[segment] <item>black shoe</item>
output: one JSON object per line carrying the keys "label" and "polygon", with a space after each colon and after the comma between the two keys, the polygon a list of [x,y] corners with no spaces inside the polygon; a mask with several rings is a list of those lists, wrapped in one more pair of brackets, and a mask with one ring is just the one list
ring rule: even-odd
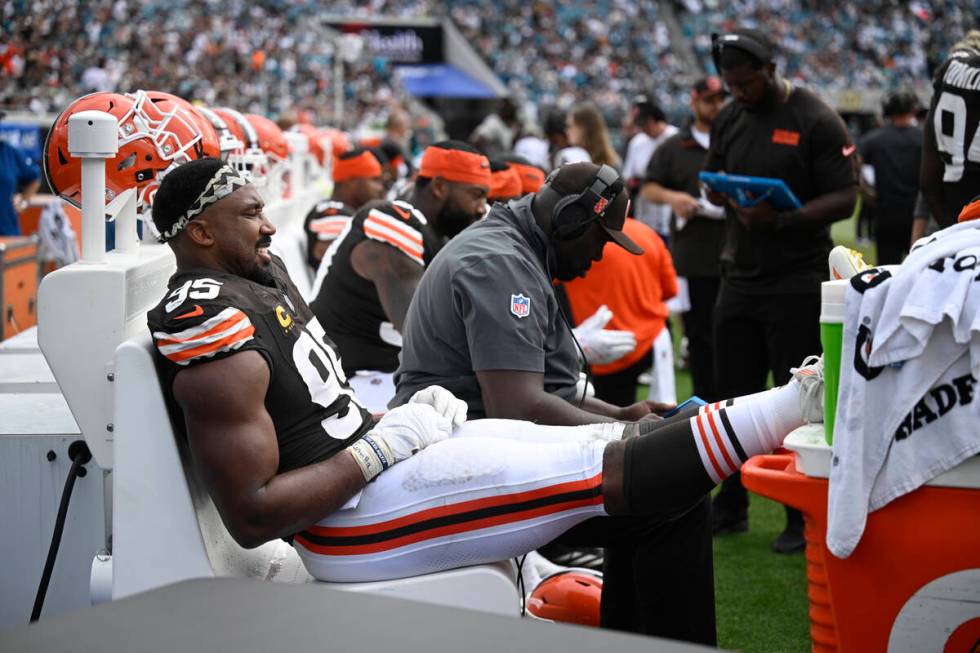
{"label": "black shoe", "polygon": [[748,518],[747,511],[743,510],[739,511],[726,511],[713,506],[712,517],[712,533],[716,536],[718,535],[745,532],[749,530]]}
{"label": "black shoe", "polygon": [[774,553],[781,554],[792,554],[804,551],[806,546],[806,542],[802,532],[788,527],[772,542],[772,549]]}

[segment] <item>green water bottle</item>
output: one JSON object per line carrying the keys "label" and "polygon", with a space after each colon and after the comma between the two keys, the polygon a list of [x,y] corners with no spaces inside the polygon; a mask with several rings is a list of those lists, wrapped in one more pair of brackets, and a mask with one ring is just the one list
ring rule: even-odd
{"label": "green water bottle", "polygon": [[840,377],[841,357],[846,290],[849,284],[848,279],[822,282],[821,294],[822,302],[820,318],[820,334],[823,351],[824,371],[824,420],[825,438],[828,444],[832,444],[834,423]]}

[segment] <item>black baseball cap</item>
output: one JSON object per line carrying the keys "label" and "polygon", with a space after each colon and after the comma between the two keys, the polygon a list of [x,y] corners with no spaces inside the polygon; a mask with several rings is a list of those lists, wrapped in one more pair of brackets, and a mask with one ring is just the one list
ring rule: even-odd
{"label": "black baseball cap", "polygon": [[667,120],[666,115],[662,108],[648,95],[642,94],[636,96],[632,102],[637,111],[635,115],[639,118],[649,118],[659,122]]}

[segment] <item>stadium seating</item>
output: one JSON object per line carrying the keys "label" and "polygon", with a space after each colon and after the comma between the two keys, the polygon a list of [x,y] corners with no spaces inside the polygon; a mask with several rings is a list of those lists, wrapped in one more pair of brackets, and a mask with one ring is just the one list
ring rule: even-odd
{"label": "stadium seating", "polygon": [[[35,113],[56,112],[88,90],[156,88],[213,106],[229,105],[275,117],[290,109],[310,112],[319,124],[328,123],[330,103],[322,100],[332,86],[332,45],[310,17],[322,10],[313,0],[284,0],[223,4],[154,0],[139,3],[104,0],[82,3],[54,0],[33,4],[34,11],[17,11],[18,2],[5,5],[3,20],[10,38],[0,50],[6,108],[28,108]],[[691,75],[699,72],[681,66],[663,20],[664,3],[651,1],[597,0],[526,4],[515,0],[465,0],[449,4],[426,0],[344,0],[330,4],[333,13],[352,17],[437,17],[447,13],[504,82],[535,106],[566,106],[585,99],[598,103],[615,125],[633,94],[652,93],[672,114],[683,114]],[[924,82],[950,46],[974,20],[977,6],[973,0],[919,0],[907,3],[879,0],[836,6],[801,0],[685,0],[676,4],[685,37],[691,42],[704,70],[710,70],[710,33],[742,25],[758,27],[771,34],[783,51],[782,61],[791,78],[822,90],[880,88]],[[378,58],[353,63],[347,69],[345,127],[350,128],[399,92],[389,62]]]}

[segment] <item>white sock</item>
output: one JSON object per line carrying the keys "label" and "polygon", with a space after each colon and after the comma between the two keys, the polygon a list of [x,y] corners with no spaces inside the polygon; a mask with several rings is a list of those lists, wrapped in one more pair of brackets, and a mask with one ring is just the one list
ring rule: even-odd
{"label": "white sock", "polygon": [[694,439],[705,468],[712,480],[717,483],[737,471],[745,461],[752,456],[770,452],[781,445],[786,436],[793,430],[804,424],[800,406],[800,384],[795,379],[786,385],[760,393],[723,402],[703,407],[697,416],[691,418],[690,423]]}

